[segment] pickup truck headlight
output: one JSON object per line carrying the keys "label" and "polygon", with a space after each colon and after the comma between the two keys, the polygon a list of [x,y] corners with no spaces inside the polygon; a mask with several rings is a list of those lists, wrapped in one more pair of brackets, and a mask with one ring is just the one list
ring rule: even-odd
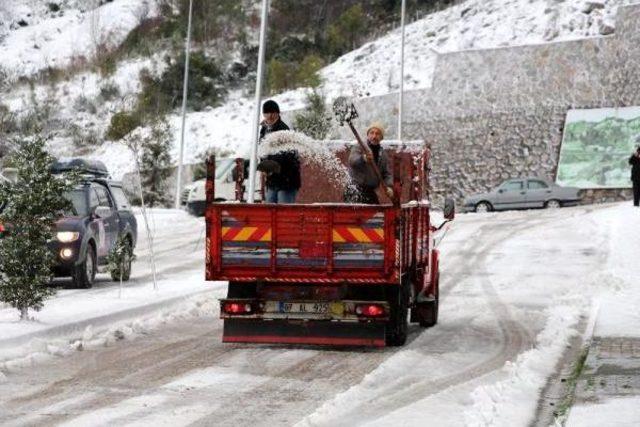
{"label": "pickup truck headlight", "polygon": [[78,232],[58,232],[56,236],[58,241],[59,241],[63,243],[69,243],[78,240],[80,233]]}

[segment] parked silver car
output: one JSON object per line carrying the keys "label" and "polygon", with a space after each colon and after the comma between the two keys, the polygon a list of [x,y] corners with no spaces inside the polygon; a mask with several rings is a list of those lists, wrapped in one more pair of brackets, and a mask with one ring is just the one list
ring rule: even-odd
{"label": "parked silver car", "polygon": [[580,189],[573,187],[562,187],[545,179],[539,178],[518,178],[505,181],[493,190],[487,193],[473,195],[464,199],[464,209],[468,212],[486,212],[496,210],[539,208],[556,208],[578,204],[581,199],[579,193]]}

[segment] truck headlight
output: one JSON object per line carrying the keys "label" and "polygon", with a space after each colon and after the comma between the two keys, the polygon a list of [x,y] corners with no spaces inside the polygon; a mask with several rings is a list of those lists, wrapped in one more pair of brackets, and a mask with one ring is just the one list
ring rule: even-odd
{"label": "truck headlight", "polygon": [[56,236],[58,241],[65,243],[73,242],[77,240],[78,240],[80,233],[78,232],[58,232]]}
{"label": "truck headlight", "polygon": [[71,258],[74,254],[73,250],[70,248],[65,248],[60,251],[60,255],[62,259],[67,260]]}

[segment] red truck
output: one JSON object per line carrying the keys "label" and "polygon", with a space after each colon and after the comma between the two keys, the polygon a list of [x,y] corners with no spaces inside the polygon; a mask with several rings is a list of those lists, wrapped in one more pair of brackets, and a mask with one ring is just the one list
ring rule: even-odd
{"label": "red truck", "polygon": [[[398,202],[385,205],[352,205],[341,203],[301,204],[288,205],[233,203],[215,203],[215,158],[208,161],[206,224],[206,278],[210,281],[228,281],[228,295],[220,303],[221,317],[224,321],[223,342],[377,346],[400,346],[406,342],[409,321],[428,327],[435,325],[438,317],[439,285],[439,252],[434,247],[433,235],[437,229],[431,224],[428,185],[429,150],[423,147],[418,153],[397,152],[393,154],[394,189]],[[453,202],[448,200],[445,209],[445,218],[452,221],[454,214]],[[405,176],[404,192],[401,183],[401,171]],[[401,193],[407,201],[400,203]]]}

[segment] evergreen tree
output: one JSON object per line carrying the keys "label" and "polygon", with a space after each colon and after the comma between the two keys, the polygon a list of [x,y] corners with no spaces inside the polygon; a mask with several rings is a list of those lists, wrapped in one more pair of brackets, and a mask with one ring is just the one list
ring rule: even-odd
{"label": "evergreen tree", "polygon": [[52,268],[56,259],[46,244],[54,238],[55,223],[60,213],[69,207],[69,203],[64,197],[64,193],[72,188],[75,181],[75,176],[53,176],[50,169],[54,159],[45,151],[45,140],[40,137],[24,138],[13,142],[14,149],[9,156],[9,162],[17,171],[17,180],[13,183],[0,183],[0,205],[5,204],[5,208],[0,215],[0,222],[6,225],[8,230],[0,241],[0,300],[18,309],[23,320],[28,319],[28,309],[40,310],[43,306],[45,299],[55,294],[55,288],[47,286],[52,278]]}
{"label": "evergreen tree", "polygon": [[172,138],[171,126],[165,121],[159,121],[153,125],[149,134],[141,141],[140,148],[140,166],[141,184],[146,204],[150,207],[168,205],[171,199],[167,192],[167,179],[172,175],[170,150]]}
{"label": "evergreen tree", "polygon": [[316,91],[307,94],[307,105],[305,110],[294,117],[294,128],[299,131],[304,133],[315,139],[320,140],[326,138],[332,126],[332,117],[327,111],[325,97]]}

